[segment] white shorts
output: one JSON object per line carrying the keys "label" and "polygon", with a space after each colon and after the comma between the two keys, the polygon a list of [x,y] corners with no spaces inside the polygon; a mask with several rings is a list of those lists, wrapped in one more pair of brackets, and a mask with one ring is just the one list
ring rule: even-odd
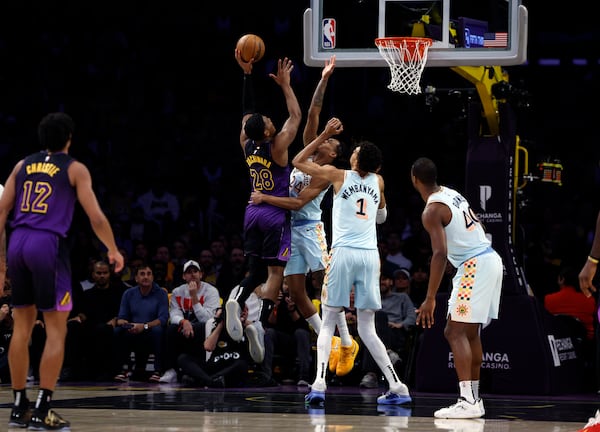
{"label": "white shorts", "polygon": [[498,316],[503,275],[503,267],[502,260],[498,253],[492,250],[491,252],[482,254],[468,260],[459,266],[452,282],[453,287],[448,302],[448,313],[453,321],[468,323],[475,323],[488,324],[493,318],[497,320]]}
{"label": "white shorts", "polygon": [[321,297],[321,303],[333,307],[350,307],[350,292],[354,287],[354,306],[358,309],[370,309],[377,310],[381,309],[380,278],[380,258],[378,250],[359,249],[344,247],[339,247],[331,250],[329,265],[326,270]]}
{"label": "white shorts", "polygon": [[309,271],[317,271],[325,269],[328,257],[327,244],[326,236],[323,222],[312,221],[303,225],[293,226],[291,230],[291,254],[284,270],[284,276],[298,274],[302,274],[306,275]]}

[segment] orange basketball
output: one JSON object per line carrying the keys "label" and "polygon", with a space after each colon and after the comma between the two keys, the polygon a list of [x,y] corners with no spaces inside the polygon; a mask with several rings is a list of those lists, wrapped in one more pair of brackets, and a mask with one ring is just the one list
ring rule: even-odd
{"label": "orange basketball", "polygon": [[255,62],[261,60],[264,55],[265,51],[265,46],[264,42],[260,36],[253,34],[244,34],[237,42],[236,47],[240,52],[241,57],[244,62],[249,62],[253,57]]}

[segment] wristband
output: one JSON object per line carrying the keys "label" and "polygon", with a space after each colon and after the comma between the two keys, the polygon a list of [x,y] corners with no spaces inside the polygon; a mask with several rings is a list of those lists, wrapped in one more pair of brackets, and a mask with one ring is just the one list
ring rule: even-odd
{"label": "wristband", "polygon": [[600,261],[599,259],[594,257],[590,255],[586,259],[594,264],[598,264]]}
{"label": "wristband", "polygon": [[387,206],[384,207],[379,209],[377,209],[376,216],[376,222],[377,224],[381,224],[385,222],[387,218]]}

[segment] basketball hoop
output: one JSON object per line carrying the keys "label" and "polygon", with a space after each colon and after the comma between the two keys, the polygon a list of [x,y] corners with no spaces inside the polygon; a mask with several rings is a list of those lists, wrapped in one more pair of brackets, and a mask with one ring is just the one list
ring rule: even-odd
{"label": "basketball hoop", "polygon": [[427,59],[428,50],[433,41],[429,38],[413,37],[384,37],[375,39],[375,44],[378,48],[381,55],[389,65],[391,73],[391,80],[388,88],[393,91],[408,94],[417,94],[421,93],[420,82],[421,75]]}

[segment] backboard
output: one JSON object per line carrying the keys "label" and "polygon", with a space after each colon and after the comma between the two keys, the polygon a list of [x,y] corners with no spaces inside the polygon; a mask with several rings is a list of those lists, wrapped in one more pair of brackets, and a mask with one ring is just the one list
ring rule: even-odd
{"label": "backboard", "polygon": [[493,0],[483,1],[461,0],[311,0],[311,7],[304,11],[304,61],[307,66],[321,67],[326,59],[335,54],[337,67],[388,67],[387,63],[380,55],[374,41],[376,37],[399,36],[423,36],[432,38],[434,42],[429,51],[426,67],[445,66],[502,66],[523,64],[527,59],[528,13],[521,0]]}

